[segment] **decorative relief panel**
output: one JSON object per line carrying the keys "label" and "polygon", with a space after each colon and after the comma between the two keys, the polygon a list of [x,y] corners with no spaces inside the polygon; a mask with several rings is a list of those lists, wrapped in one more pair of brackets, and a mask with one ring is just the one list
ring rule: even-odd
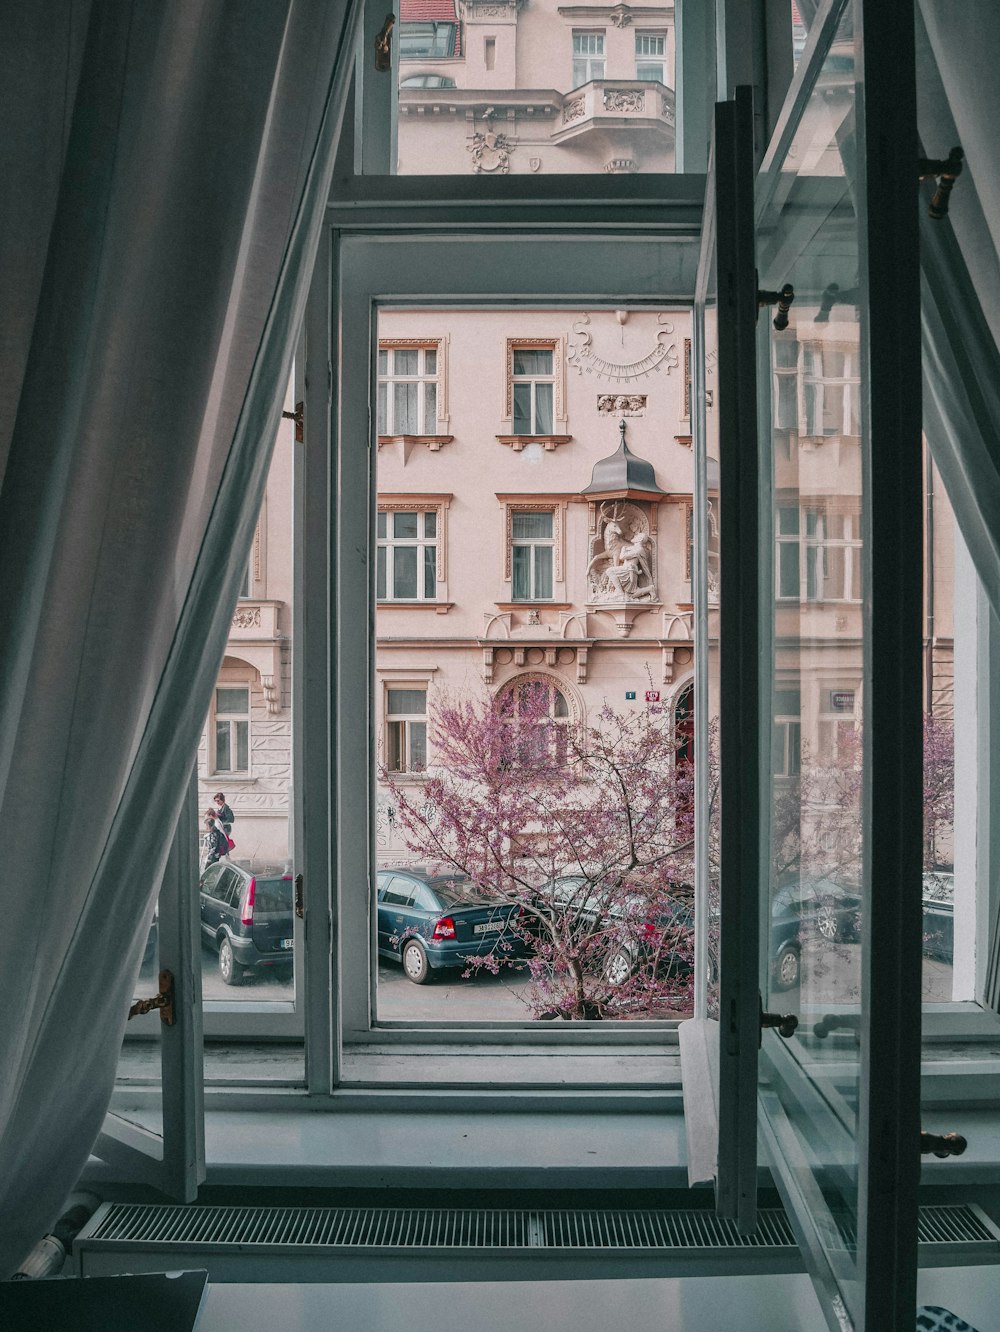
{"label": "decorative relief panel", "polygon": [[648,353],[632,361],[619,361],[599,355],[595,349],[589,314],[585,313],[575,320],[572,326],[571,341],[565,363],[579,374],[585,373],[614,381],[629,381],[646,376],[652,372],[669,372],[680,364],[676,342],[671,340],[675,328],[666,314],[660,314],[657,321],[659,326],[654,345]]}
{"label": "decorative relief panel", "polygon": [[644,416],[647,402],[647,395],[626,395],[604,394],[598,396],[597,405],[598,413],[602,415],[614,415],[628,417],[639,417]]}
{"label": "decorative relief panel", "polygon": [[232,620],[233,628],[242,629],[261,628],[261,610],[259,606],[239,606],[234,613]]}
{"label": "decorative relief panel", "polygon": [[583,117],[585,113],[585,98],[581,96],[565,104],[562,113],[562,119],[563,123],[569,123]]}
{"label": "decorative relief panel", "polygon": [[472,168],[474,173],[509,174],[510,168],[509,154],[515,150],[515,146],[505,134],[493,131],[492,122],[494,112],[492,107],[483,112],[484,132],[474,132],[467,148],[472,157]]}
{"label": "decorative relief panel", "polygon": [[644,110],[645,98],[645,89],[629,89],[623,90],[605,88],[603,96],[604,110],[627,113],[640,113]]}

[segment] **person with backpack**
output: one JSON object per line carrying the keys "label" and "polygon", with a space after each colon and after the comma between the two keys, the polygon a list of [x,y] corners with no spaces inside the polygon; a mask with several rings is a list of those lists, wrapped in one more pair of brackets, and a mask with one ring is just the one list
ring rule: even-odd
{"label": "person with backpack", "polygon": [[215,816],[215,812],[211,810],[205,812],[201,852],[201,871],[229,854],[229,840]]}

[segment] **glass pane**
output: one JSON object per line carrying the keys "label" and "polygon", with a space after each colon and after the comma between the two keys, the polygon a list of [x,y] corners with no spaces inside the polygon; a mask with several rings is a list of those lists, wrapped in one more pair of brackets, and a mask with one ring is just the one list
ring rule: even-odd
{"label": "glass pane", "polygon": [[423,550],[424,562],[424,582],[422,595],[427,599],[434,599],[436,595],[436,547],[432,545],[426,545]]}
{"label": "glass pane", "polygon": [[379,382],[377,392],[377,435],[384,435],[388,433],[388,384]]}
{"label": "glass pane", "polygon": [[234,714],[246,714],[249,709],[249,691],[244,688],[217,688],[216,693],[216,709],[217,713]]}
{"label": "glass pane", "polygon": [[[523,174],[674,171],[675,160],[675,44],[671,32],[640,32],[607,24],[609,9],[567,9],[554,0],[537,0],[498,12],[495,5],[458,5],[456,0],[439,0],[429,21],[427,8],[402,9],[399,26],[398,137],[397,172],[409,175],[481,174],[487,178]],[[648,17],[634,5],[625,19],[663,22],[671,7],[662,7]],[[570,15],[593,19],[596,29],[572,31],[565,20]]]}
{"label": "glass pane", "polygon": [[378,547],[377,552],[376,587],[376,598],[383,601],[386,597],[386,551],[384,547]]}
{"label": "glass pane", "polygon": [[399,376],[412,376],[418,374],[418,351],[414,349],[402,349],[396,348],[394,352],[394,375]]}
{"label": "glass pane", "polygon": [[529,539],[533,538],[544,539],[551,538],[553,534],[553,514],[544,512],[514,512],[512,516],[512,534],[515,539]]}
{"label": "glass pane", "polygon": [[535,577],[534,596],[539,599],[551,599],[553,595],[553,553],[552,546],[534,546],[535,566]]}
{"label": "glass pane", "polygon": [[531,406],[531,383],[515,383],[513,387],[513,406],[512,429],[514,434],[534,434]]}
{"label": "glass pane", "polygon": [[393,598],[412,599],[417,597],[417,548],[413,546],[395,546],[393,553]]}
{"label": "glass pane", "polygon": [[514,545],[512,553],[512,595],[515,600],[526,600],[531,598],[531,547]]}
{"label": "glass pane", "polygon": [[238,721],[232,724],[235,728],[236,738],[237,766],[238,771],[249,771],[249,723],[245,721]]}
{"label": "glass pane", "polygon": [[427,349],[424,353],[424,370],[427,375],[431,375],[436,374],[437,368],[437,353],[436,349]]}
{"label": "glass pane", "polygon": [[216,721],[215,767],[218,772],[226,772],[231,771],[233,766],[230,743],[230,722]]}
{"label": "glass pane", "polygon": [[377,538],[381,539],[385,539],[387,535],[387,514],[383,511],[378,511],[376,519],[376,528]]}
{"label": "glass pane", "polygon": [[377,356],[378,370],[378,375],[383,376],[387,375],[389,370],[388,363],[389,354],[388,350],[380,349]]}
{"label": "glass pane", "polygon": [[549,383],[536,383],[535,388],[535,428],[533,433],[541,435],[551,434],[553,430],[553,385]]}
{"label": "glass pane", "polygon": [[[390,589],[413,598],[376,608],[372,748],[379,764],[374,795],[376,863],[371,889],[378,939],[369,967],[375,976],[375,1023],[531,1023],[557,1006],[575,1021],[586,1021],[599,1003],[603,1020],[661,1022],[691,1012],[692,934],[690,839],[677,834],[690,823],[692,747],[677,748],[675,699],[690,683],[692,648],[684,518],[667,500],[602,496],[592,505],[569,505],[557,524],[551,494],[578,493],[619,443],[616,417],[575,434],[573,450],[513,449],[497,442],[508,369],[522,372],[514,382],[516,429],[534,434],[535,395],[551,427],[558,356],[545,339],[576,347],[581,318],[601,355],[632,367],[657,347],[676,343],[677,364],[634,385],[646,398],[646,414],[627,419],[629,448],[650,465],[664,494],[690,493],[690,454],[662,450],[663,421],[680,421],[685,400],[680,361],[689,313],[636,307],[622,324],[613,307],[477,307],[444,300],[432,309],[379,307],[379,337],[424,342],[432,332],[447,350],[449,430],[457,442],[439,451],[382,449],[376,461],[375,493],[405,507],[392,515],[387,575]],[[445,893],[429,880],[449,874],[475,902],[410,917],[377,897],[389,874],[405,868],[421,875],[418,885],[443,903]],[[594,599],[588,567],[600,571],[614,560],[624,570],[620,584],[603,594],[608,617],[601,670],[585,670],[587,648],[575,625]],[[581,422],[595,417],[597,394],[626,392],[607,369],[567,377],[566,415]],[[649,690],[649,644],[661,635],[665,607],[677,620],[671,636],[674,679]],[[570,923],[563,942],[515,931],[539,900],[550,903],[556,935],[564,915]],[[642,551],[657,591],[629,582],[629,545]],[[572,892],[562,872],[584,856],[590,891]],[[638,871],[630,860],[627,801],[642,829]],[[433,936],[435,921],[447,913],[462,930],[455,944]],[[421,973],[420,948],[441,973],[440,984],[414,985]],[[569,949],[581,952],[586,1000],[578,996]],[[556,584],[556,528],[567,561]],[[614,627],[621,617],[635,621],[630,639]],[[651,773],[657,797],[651,818],[646,803]],[[625,764],[627,798],[612,775]],[[625,51],[632,55],[634,34],[626,30]],[[500,871],[517,870],[516,887]]]}
{"label": "glass pane", "polygon": [[405,689],[388,689],[387,694],[387,707],[390,714],[395,715],[423,715],[426,710],[426,694],[423,690]]}
{"label": "glass pane", "polygon": [[[865,620],[859,603],[848,604],[848,556],[842,537],[847,515],[860,513],[865,499],[867,439],[842,436],[841,388],[820,380],[829,367],[841,374],[845,356],[860,365],[858,290],[859,226],[854,207],[854,80],[852,47],[843,26],[806,107],[786,159],[777,165],[782,177],[758,226],[758,264],[762,286],[793,285],[797,295],[786,333],[758,320],[772,372],[760,380],[763,474],[772,528],[768,545],[777,563],[773,597],[760,608],[768,627],[770,696],[764,743],[770,743],[770,786],[762,800],[769,857],[769,891],[762,905],[761,982],[766,1010],[799,1015],[799,1032],[787,1043],[766,1034],[761,1055],[767,1096],[779,1104],[797,1147],[784,1148],[787,1159],[807,1161],[829,1263],[853,1316],[859,1289],[854,1250],[835,1237],[858,1217],[858,1148],[859,1046],[854,1039],[862,1004],[861,928],[865,911],[862,830],[862,746]],[[806,434],[840,436],[837,443],[806,449],[790,438],[792,388],[773,390],[774,376],[795,385],[791,346],[801,340]],[[826,322],[817,319],[823,291],[836,282],[843,296]],[[799,513],[804,511],[805,589],[799,586]],[[868,545],[857,542],[854,597],[860,597],[861,560],[868,560]]]}
{"label": "glass pane", "polygon": [[424,433],[432,434],[436,431],[437,419],[437,385],[434,381],[425,383],[424,388]]}
{"label": "glass pane", "polygon": [[419,385],[414,382],[398,382],[393,383],[393,434],[411,434],[419,432],[418,407],[418,400]]}

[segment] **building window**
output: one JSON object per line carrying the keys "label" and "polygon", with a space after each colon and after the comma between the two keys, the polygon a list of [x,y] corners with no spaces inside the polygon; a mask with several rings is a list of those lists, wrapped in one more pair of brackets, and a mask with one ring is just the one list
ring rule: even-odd
{"label": "building window", "polygon": [[605,70],[605,49],[603,32],[573,32],[573,88],[578,87],[590,81],[603,79]]}
{"label": "building window", "polygon": [[249,771],[250,692],[248,687],[220,686],[215,690],[214,757],[214,771],[218,773],[244,773]]}
{"label": "building window", "polygon": [[516,435],[552,435],[554,427],[554,399],[555,385],[554,348],[550,347],[512,347],[512,433]]}
{"label": "building window", "polygon": [[640,80],[655,81],[665,84],[665,34],[636,32],[635,39],[636,78]]}
{"label": "building window", "polygon": [[434,59],[449,58],[457,55],[457,24],[453,22],[407,22],[399,23],[399,54],[401,59],[414,58],[429,58]]}
{"label": "building window", "polygon": [[381,347],[378,354],[377,432],[379,436],[432,435],[436,433],[438,416],[439,358],[438,347],[434,345],[425,347]]}
{"label": "building window", "polygon": [[774,427],[778,429],[797,430],[799,422],[798,386],[799,343],[793,338],[773,338],[772,342],[773,356],[774,399],[773,403]]}
{"label": "building window", "polygon": [[[570,721],[570,709],[565,695],[551,680],[534,677],[522,678],[510,682],[502,691],[499,698],[501,713],[520,723],[517,735],[517,763],[527,767],[542,767],[566,763],[568,748],[567,727]],[[523,723],[526,716],[534,721],[530,726]]]}
{"label": "building window", "polygon": [[810,436],[860,435],[859,398],[860,386],[856,349],[826,343],[814,342],[802,345],[803,415],[801,433]]}
{"label": "building window", "polygon": [[555,545],[554,516],[552,512],[531,512],[514,510],[511,515],[511,537],[512,596],[515,601],[551,600],[553,596],[554,549]]}
{"label": "building window", "polygon": [[413,688],[387,688],[386,694],[386,769],[392,773],[418,773],[427,770],[426,690]]}
{"label": "building window", "polygon": [[801,741],[800,692],[795,689],[776,689],[773,696],[772,774],[776,777],[799,777],[801,770]]}
{"label": "building window", "polygon": [[861,558],[860,515],[848,512],[832,512],[817,506],[778,506],[776,563],[777,595],[780,600],[799,600],[809,602],[861,602]]}
{"label": "building window", "polygon": [[437,597],[438,509],[379,511],[377,518],[377,553],[376,600],[433,600]]}
{"label": "building window", "polygon": [[454,78],[442,75],[429,73],[425,74],[410,75],[400,82],[400,89],[419,88],[455,88],[456,84]]}
{"label": "building window", "polygon": [[839,762],[848,765],[852,770],[861,763],[857,750],[858,736],[856,725],[856,712],[857,690],[852,686],[823,688],[820,694],[820,705],[817,730],[817,753],[825,763]]}

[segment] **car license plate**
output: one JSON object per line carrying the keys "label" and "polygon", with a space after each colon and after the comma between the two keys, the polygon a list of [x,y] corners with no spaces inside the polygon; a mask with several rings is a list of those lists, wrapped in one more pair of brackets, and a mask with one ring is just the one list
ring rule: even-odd
{"label": "car license plate", "polygon": [[278,941],[278,947],[281,949],[291,949],[293,946],[293,938],[286,938]]}
{"label": "car license plate", "polygon": [[482,934],[492,932],[499,932],[503,930],[504,926],[504,922],[487,922],[475,924],[472,929],[475,934]]}

